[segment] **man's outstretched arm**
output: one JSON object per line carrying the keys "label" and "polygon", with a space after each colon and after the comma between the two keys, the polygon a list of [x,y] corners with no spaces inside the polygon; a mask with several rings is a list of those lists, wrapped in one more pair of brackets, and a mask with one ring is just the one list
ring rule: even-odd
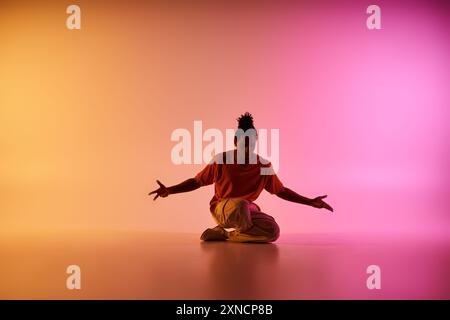
{"label": "man's outstretched arm", "polygon": [[311,206],[317,208],[324,208],[328,210],[333,211],[333,208],[324,201],[322,199],[326,198],[327,196],[326,195],[317,197],[312,199],[302,196],[290,189],[285,187],[284,190],[276,194],[279,198],[289,201],[302,204]]}
{"label": "man's outstretched arm", "polygon": [[189,192],[198,189],[201,185],[194,178],[190,178],[176,185],[169,187],[164,186],[158,179],[157,182],[159,186],[159,188],[149,193],[149,195],[156,194],[153,200],[155,200],[159,197],[166,197],[170,194]]}

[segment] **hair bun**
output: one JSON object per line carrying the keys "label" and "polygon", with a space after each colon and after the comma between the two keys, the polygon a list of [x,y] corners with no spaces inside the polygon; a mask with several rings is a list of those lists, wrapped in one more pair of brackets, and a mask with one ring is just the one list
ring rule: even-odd
{"label": "hair bun", "polygon": [[253,121],[253,116],[248,112],[246,112],[243,114],[237,119],[238,123],[238,129],[242,129],[244,132],[249,129],[255,129]]}

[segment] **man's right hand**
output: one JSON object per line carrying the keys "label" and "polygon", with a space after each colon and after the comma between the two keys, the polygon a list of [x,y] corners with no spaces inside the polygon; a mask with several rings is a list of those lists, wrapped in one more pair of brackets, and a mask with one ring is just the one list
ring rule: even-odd
{"label": "man's right hand", "polygon": [[168,196],[169,194],[169,190],[158,180],[155,181],[159,184],[159,188],[149,193],[149,195],[156,194],[153,200],[155,200],[159,197],[163,197],[163,198]]}

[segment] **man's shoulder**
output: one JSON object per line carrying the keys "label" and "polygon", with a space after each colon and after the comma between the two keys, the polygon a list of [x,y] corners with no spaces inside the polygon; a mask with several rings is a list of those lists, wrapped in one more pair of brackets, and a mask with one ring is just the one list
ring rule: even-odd
{"label": "man's shoulder", "polygon": [[267,168],[271,167],[271,162],[268,160],[264,158],[258,154],[257,157],[258,164],[262,167]]}
{"label": "man's shoulder", "polygon": [[[225,164],[229,163],[226,161],[231,161],[230,165],[231,164],[234,164],[236,159],[236,154],[235,150],[229,150],[227,151],[226,151],[215,154],[210,162],[210,164]],[[258,154],[256,154],[256,164],[258,167],[269,168],[272,166],[270,161],[266,159]]]}
{"label": "man's shoulder", "polygon": [[227,164],[227,159],[233,159],[234,151],[235,150],[230,150],[222,152],[221,152],[214,155],[210,163],[221,164]]}
{"label": "man's shoulder", "polygon": [[214,155],[209,163],[210,164],[219,164],[223,163],[223,159],[227,156],[225,156],[226,152],[221,152],[219,153],[218,153]]}

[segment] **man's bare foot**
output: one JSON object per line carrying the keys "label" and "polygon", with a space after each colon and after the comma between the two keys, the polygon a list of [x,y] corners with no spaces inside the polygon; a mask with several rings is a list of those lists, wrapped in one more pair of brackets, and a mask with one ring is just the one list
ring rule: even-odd
{"label": "man's bare foot", "polygon": [[209,228],[204,231],[201,236],[200,239],[204,241],[226,241],[228,238],[227,231],[223,228],[219,226],[217,226],[213,228]]}

